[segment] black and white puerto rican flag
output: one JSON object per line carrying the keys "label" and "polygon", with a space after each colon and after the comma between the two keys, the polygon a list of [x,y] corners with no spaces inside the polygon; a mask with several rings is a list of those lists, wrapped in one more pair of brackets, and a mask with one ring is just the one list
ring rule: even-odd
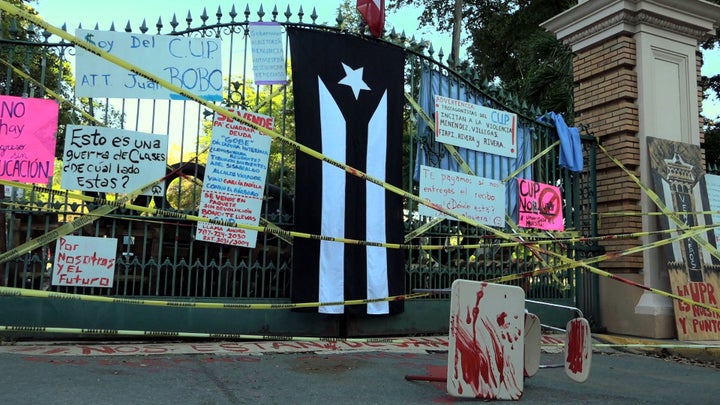
{"label": "black and white puerto rican flag", "polygon": [[[353,36],[288,27],[291,54],[297,141],[329,157],[398,187],[402,186],[402,122],[404,52],[399,48]],[[402,197],[327,163],[299,152],[296,163],[295,231],[375,242],[403,243]],[[381,298],[403,294],[404,256],[401,250],[298,238],[294,240],[292,302],[337,302],[351,300]],[[319,307],[320,313],[387,314],[403,312],[402,301],[389,302],[383,301],[360,305]]]}

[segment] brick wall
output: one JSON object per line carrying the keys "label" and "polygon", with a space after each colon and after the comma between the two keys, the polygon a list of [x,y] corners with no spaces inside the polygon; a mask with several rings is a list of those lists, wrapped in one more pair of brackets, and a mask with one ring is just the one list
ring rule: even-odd
{"label": "brick wall", "polygon": [[[636,45],[633,38],[621,35],[596,46],[579,51],[574,61],[576,125],[587,125],[610,155],[621,162],[635,175],[639,177],[640,152],[637,135],[639,128],[638,108],[636,104],[638,93],[636,71]],[[597,191],[599,218],[599,234],[604,235],[614,235],[642,231],[641,216],[614,215],[625,212],[639,212],[641,192],[638,185],[604,153],[599,153],[597,164]],[[637,272],[643,268],[642,254],[636,254],[602,262],[599,267],[616,272]],[[642,244],[638,238],[602,242],[607,252],[621,251]]]}

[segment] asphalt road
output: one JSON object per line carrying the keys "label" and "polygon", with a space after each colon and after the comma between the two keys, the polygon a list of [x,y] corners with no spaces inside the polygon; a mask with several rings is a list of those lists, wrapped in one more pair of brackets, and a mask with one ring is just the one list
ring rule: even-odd
{"label": "asphalt road", "polygon": [[[444,375],[447,359],[446,351],[427,350],[419,352],[385,351],[349,351],[335,354],[304,352],[248,354],[158,354],[99,356],[0,352],[0,403],[7,404],[320,404],[420,404],[477,402],[472,400],[456,399],[446,395],[444,382],[406,381],[405,375]],[[717,403],[720,396],[720,373],[718,369],[608,350],[593,355],[591,376],[587,382],[579,384],[568,379],[561,368],[542,368],[535,377],[526,379],[522,403],[553,403],[702,404]],[[562,355],[543,353],[541,363],[546,365],[561,363]]]}

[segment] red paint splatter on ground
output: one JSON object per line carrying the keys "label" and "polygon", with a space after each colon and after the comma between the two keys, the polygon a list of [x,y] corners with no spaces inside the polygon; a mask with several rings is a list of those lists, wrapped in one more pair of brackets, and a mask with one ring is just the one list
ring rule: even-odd
{"label": "red paint splatter on ground", "polygon": [[585,342],[584,343],[585,333],[584,324],[580,323],[578,327],[573,327],[569,332],[567,355],[566,361],[569,370],[576,374],[578,373],[582,373],[583,369],[583,358]]}

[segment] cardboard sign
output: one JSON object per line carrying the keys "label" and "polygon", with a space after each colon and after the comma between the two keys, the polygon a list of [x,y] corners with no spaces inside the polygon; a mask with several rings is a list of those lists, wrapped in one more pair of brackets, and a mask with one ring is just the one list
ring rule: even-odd
{"label": "cardboard sign", "polygon": [[454,280],[451,290],[447,378],[447,392],[452,396],[485,399],[519,399],[523,394],[524,324],[524,292],[521,287],[465,280]]}
{"label": "cardboard sign", "polygon": [[114,238],[88,237],[68,235],[57,240],[56,245],[52,281],[52,285],[61,286],[94,287],[109,287],[113,286],[118,239]]}
{"label": "cardboard sign", "polygon": [[564,231],[564,222],[562,204],[563,200],[561,192],[558,187],[532,181],[518,178],[519,208],[519,216],[518,225],[522,227],[546,230],[553,230]]}
{"label": "cardboard sign", "polygon": [[[648,137],[648,146],[653,190],[661,199],[664,205],[679,218],[684,226],[691,227],[707,225],[711,220],[710,215],[701,215],[696,212],[709,210],[701,150],[699,146],[680,142]],[[663,250],[672,292],[696,302],[716,307],[720,306],[720,268],[706,247],[715,243],[715,232],[710,230],[692,238],[683,239],[664,246]],[[677,331],[679,340],[720,340],[720,314],[701,307],[674,300],[673,304]],[[659,218],[660,229],[677,230],[680,226],[665,215]]]}
{"label": "cardboard sign", "polygon": [[0,96],[0,179],[29,183],[47,183],[50,176],[54,175],[54,163],[59,106],[57,102],[53,100],[4,96]]}
{"label": "cardboard sign", "polygon": [[127,62],[126,65],[121,66],[106,60],[79,47],[76,47],[75,75],[76,79],[75,92],[77,97],[93,97],[159,99],[183,99],[187,98],[168,90],[157,83],[129,70],[136,66],[165,80],[189,93],[197,95],[209,101],[223,101],[222,95],[224,82],[221,67],[221,43],[219,39],[163,35],[149,35],[111,31],[102,31],[78,29],[74,35]]}
{"label": "cardboard sign", "polygon": [[516,114],[490,108],[458,100],[435,95],[435,139],[441,142],[469,149],[515,158],[517,154],[517,118]]}
{"label": "cardboard sign", "polygon": [[[203,185],[199,210],[201,216],[227,222],[231,224],[239,223],[257,226],[260,220],[271,142],[271,138],[260,133],[256,129],[220,115],[214,121],[209,155]],[[252,248],[256,246],[257,231],[225,226],[203,222],[198,222],[196,238],[205,241]],[[273,118],[260,114],[240,110],[233,111],[252,122],[269,129],[273,128]]]}
{"label": "cardboard sign", "polygon": [[[64,189],[105,192],[127,193],[148,185],[153,180],[160,180],[165,176],[168,146],[168,136],[150,134],[103,127],[68,125],[66,131],[61,184]],[[143,194],[164,196],[164,182],[160,182]]]}
{"label": "cardboard sign", "polygon": [[[420,191],[420,198],[429,200],[437,205],[456,212],[471,219],[490,226],[503,226],[506,206],[505,187],[500,181],[435,168],[427,166],[421,166]],[[447,218],[451,217],[422,204],[419,208],[420,215]]]}
{"label": "cardboard sign", "polygon": [[254,81],[256,85],[287,84],[286,65],[284,55],[282,36],[282,28],[280,24],[276,22],[252,22],[248,24],[251,48],[253,67]]}

